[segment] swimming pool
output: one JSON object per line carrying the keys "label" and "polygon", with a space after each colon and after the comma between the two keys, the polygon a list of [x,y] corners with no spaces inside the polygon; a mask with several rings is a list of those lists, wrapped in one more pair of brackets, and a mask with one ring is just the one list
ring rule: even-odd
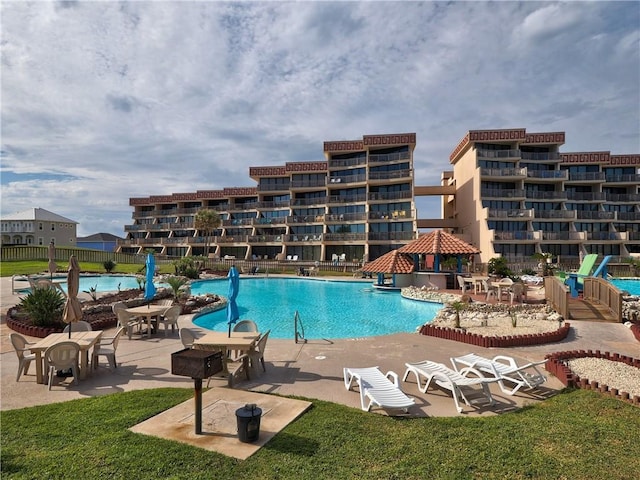
{"label": "swimming pool", "polygon": [[[270,329],[272,338],[294,338],[294,315],[297,310],[307,339],[332,338],[352,338],[415,331],[417,327],[432,320],[442,307],[440,303],[419,302],[402,298],[399,292],[381,292],[372,288],[370,283],[305,279],[264,278],[241,278],[238,299],[240,318],[254,320],[263,332]],[[194,323],[203,328],[218,331],[228,331],[226,309],[201,315],[194,319]],[[192,295],[212,293],[228,297],[228,280],[223,280],[196,281],[191,284]]]}
{"label": "swimming pool", "polygon": [[613,279],[609,281],[614,285],[620,290],[629,292],[632,295],[640,295],[640,279]]}
{"label": "swimming pool", "polygon": [[[79,292],[90,291],[90,289],[95,287],[97,292],[114,292],[120,290],[124,290],[140,288],[135,276],[129,275],[81,275],[79,281]],[[66,292],[67,288],[66,275],[65,277],[54,277],[52,282],[61,284],[62,289]],[[158,282],[154,282],[155,287],[161,287],[167,285]],[[42,279],[49,279],[43,275]]]}

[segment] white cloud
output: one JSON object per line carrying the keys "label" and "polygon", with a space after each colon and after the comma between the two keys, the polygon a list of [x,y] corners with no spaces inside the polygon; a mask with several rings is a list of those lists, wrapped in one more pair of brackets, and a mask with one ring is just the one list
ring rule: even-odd
{"label": "white cloud", "polygon": [[524,127],[530,130],[564,130],[573,150],[611,150],[615,153],[639,152],[640,59],[638,5],[631,2],[516,3],[512,2],[268,2],[175,2],[3,2],[0,6],[2,34],[2,214],[38,206],[80,221],[80,235],[109,231],[123,236],[123,226],[132,222],[128,198],[255,184],[248,176],[248,167],[323,159],[322,142],[378,133],[417,132],[416,177],[421,184],[438,184],[441,171],[449,168],[448,155],[468,129]]}

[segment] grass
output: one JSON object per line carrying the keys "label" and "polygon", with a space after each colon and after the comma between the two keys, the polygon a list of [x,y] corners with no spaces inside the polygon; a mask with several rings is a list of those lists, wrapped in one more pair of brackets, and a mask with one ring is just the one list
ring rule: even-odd
{"label": "grass", "polygon": [[179,443],[132,433],[128,428],[192,396],[192,390],[173,388],[135,391],[36,407],[1,412],[2,432],[1,446],[2,478],[29,479],[69,478],[150,479],[161,478],[186,479],[235,478],[270,479],[504,479],[635,479],[640,468],[640,417],[638,408],[593,392],[581,390],[566,391],[548,400],[513,413],[483,418],[437,418],[395,419],[317,400],[310,410],[281,432],[249,459],[241,461]]}

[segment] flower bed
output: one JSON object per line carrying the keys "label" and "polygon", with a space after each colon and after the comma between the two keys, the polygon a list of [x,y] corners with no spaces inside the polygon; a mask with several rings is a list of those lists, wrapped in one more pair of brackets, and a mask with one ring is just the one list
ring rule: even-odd
{"label": "flower bed", "polygon": [[619,399],[640,407],[640,396],[635,395],[631,398],[628,392],[622,392],[617,389],[586,378],[582,378],[572,372],[568,364],[569,360],[579,358],[591,357],[604,359],[616,362],[621,362],[625,364],[636,368],[640,368],[640,359],[614,353],[586,350],[557,352],[545,356],[547,360],[545,366],[546,370],[556,376],[565,386],[577,388],[590,389]]}

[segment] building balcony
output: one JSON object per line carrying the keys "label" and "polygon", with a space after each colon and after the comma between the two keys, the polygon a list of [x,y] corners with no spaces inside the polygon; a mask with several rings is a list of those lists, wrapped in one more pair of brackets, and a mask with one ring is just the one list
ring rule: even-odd
{"label": "building balcony", "polygon": [[527,169],[527,178],[535,179],[537,181],[542,181],[546,180],[551,181],[564,181],[568,180],[568,171],[564,170],[533,170]]}
{"label": "building balcony", "polygon": [[402,170],[379,172],[369,172],[369,181],[382,181],[398,179],[404,180],[413,178],[413,173],[411,169]]}
{"label": "building balcony", "polygon": [[567,232],[569,231],[561,232],[552,232],[542,231],[542,241],[569,241],[580,242],[585,240],[585,232]]}
{"label": "building balcony", "polygon": [[312,180],[292,180],[290,186],[291,184],[291,189],[299,189],[318,188],[322,188],[326,187],[327,181],[328,180],[324,177],[318,179]]}
{"label": "building balcony", "polygon": [[124,230],[125,232],[136,231],[146,231],[149,225],[126,225],[124,226]]}
{"label": "building balcony", "polygon": [[358,157],[360,158],[340,159],[333,159],[329,160],[328,167],[330,169],[338,168],[351,167],[357,166],[366,165],[367,161],[366,157]]}
{"label": "building balcony", "polygon": [[408,210],[394,210],[385,212],[379,211],[373,211],[369,212],[368,217],[369,221],[374,221],[378,220],[382,221],[395,220],[403,220],[412,219],[413,217],[412,211]]}
{"label": "building balcony", "polygon": [[417,238],[414,232],[405,231],[407,232],[369,232],[367,235],[369,241],[411,241]]}
{"label": "building balcony", "polygon": [[530,152],[520,151],[521,159],[529,161],[552,162],[558,163],[562,160],[559,152]]}
{"label": "building balcony", "polygon": [[373,193],[369,193],[368,196],[369,201],[387,201],[405,199],[411,199],[413,196],[412,191],[408,190],[410,191],[390,192],[383,193],[377,192]]}
{"label": "building balcony", "polygon": [[255,226],[268,225],[285,225],[288,217],[283,216],[279,217],[266,217],[251,219],[251,224]]}
{"label": "building balcony", "polygon": [[249,235],[228,235],[224,236],[216,237],[216,242],[214,243],[221,244],[230,244],[243,243],[247,243]]}
{"label": "building balcony", "polygon": [[331,187],[331,184],[348,184],[361,183],[366,182],[367,179],[366,174],[357,174],[353,175],[346,175],[334,176],[329,178],[328,183]]}
{"label": "building balcony", "polygon": [[291,184],[289,183],[285,183],[287,184],[271,185],[259,185],[257,186],[257,190],[262,193],[269,192],[275,192],[273,193],[282,192],[288,192],[290,188]]}
{"label": "building balcony", "polygon": [[621,203],[640,203],[640,194],[616,194],[606,193],[606,201],[610,202]]}
{"label": "building balcony", "polygon": [[571,201],[590,202],[602,202],[606,200],[606,195],[601,192],[567,192],[567,199]]}
{"label": "building balcony", "polygon": [[628,232],[583,232],[586,233],[587,240],[594,241],[623,241],[628,240]]}
{"label": "building balcony", "polygon": [[606,181],[606,178],[604,172],[586,172],[582,173],[570,173],[569,176],[568,182],[581,182],[598,183],[602,183]]}
{"label": "building balcony", "polygon": [[339,196],[330,195],[327,199],[327,204],[340,204],[351,203],[366,202],[366,195],[361,195]]}
{"label": "building balcony", "polygon": [[476,149],[477,159],[500,159],[505,160],[510,159],[515,161],[521,159],[521,152],[519,149],[501,150],[496,150]]}
{"label": "building balcony", "polygon": [[494,241],[521,241],[528,240],[533,241],[537,240],[537,236],[535,232],[523,231],[494,231]]}
{"label": "building balcony", "polygon": [[347,242],[360,241],[366,241],[367,233],[325,233],[323,237],[325,241]]}
{"label": "building balcony", "polygon": [[381,154],[369,154],[368,158],[370,163],[386,163],[399,161],[403,160],[407,160],[411,158],[410,152],[397,152],[399,153]]}
{"label": "building balcony", "polygon": [[363,221],[367,219],[367,214],[364,212],[359,212],[357,213],[333,214],[328,214],[324,216],[326,223],[339,223],[346,222]]}
{"label": "building balcony", "polygon": [[314,242],[319,242],[323,240],[323,234],[296,234],[292,235],[284,235],[284,241],[288,243]]}
{"label": "building balcony", "polygon": [[247,237],[248,243],[282,243],[284,235],[252,235]]}
{"label": "building balcony", "polygon": [[526,209],[489,209],[488,216],[489,219],[505,219],[505,218],[517,220],[518,219],[530,219],[533,215],[532,210]]}
{"label": "building balcony", "polygon": [[627,231],[628,236],[628,240],[633,241],[640,241],[640,232],[629,231],[628,233]]}
{"label": "building balcony", "polygon": [[576,212],[572,210],[534,210],[534,214],[536,219],[557,219],[572,220],[576,219]]}
{"label": "building balcony", "polygon": [[291,206],[298,206],[319,205],[323,205],[327,203],[328,197],[324,196],[325,197],[309,198],[298,198],[290,200]]}
{"label": "building balcony", "polygon": [[527,177],[527,168],[481,168],[481,175],[482,179],[500,178],[501,179],[523,179]]}
{"label": "building balcony", "polygon": [[286,224],[290,225],[295,224],[321,223],[323,223],[325,216],[323,215],[296,215],[292,216],[286,216]]}
{"label": "building balcony", "polygon": [[605,179],[607,183],[630,184],[636,185],[640,183],[640,174],[625,174],[621,175],[605,175]]}
{"label": "building balcony", "polygon": [[525,196],[525,189],[481,189],[481,197],[486,198],[500,198],[519,199],[524,200]]}
{"label": "building balcony", "polygon": [[229,226],[234,226],[253,225],[255,220],[259,220],[255,218],[243,218],[241,219],[231,219],[223,220],[222,222],[222,226],[228,227]]}
{"label": "building balcony", "polygon": [[135,211],[131,214],[133,219],[146,218],[154,217],[156,216],[156,212],[152,210],[153,211]]}
{"label": "building balcony", "polygon": [[621,221],[640,221],[640,212],[617,212],[617,219]]}
{"label": "building balcony", "polygon": [[530,190],[526,190],[526,199],[533,200],[567,200],[567,193],[563,191],[546,191]]}
{"label": "building balcony", "polygon": [[203,209],[207,209],[214,210],[218,212],[226,211],[229,209],[230,205],[227,203],[223,204],[221,204],[206,206],[203,207]]}
{"label": "building balcony", "polygon": [[287,208],[291,205],[289,200],[283,200],[281,201],[260,201],[255,203],[254,205],[256,209],[272,209]]}
{"label": "building balcony", "polygon": [[616,215],[614,214],[617,212],[609,211],[576,211],[576,218],[579,220],[615,220]]}
{"label": "building balcony", "polygon": [[230,205],[227,207],[227,211],[247,211],[254,210],[256,209],[255,205],[259,204],[256,200],[255,202],[247,202],[238,204]]}

